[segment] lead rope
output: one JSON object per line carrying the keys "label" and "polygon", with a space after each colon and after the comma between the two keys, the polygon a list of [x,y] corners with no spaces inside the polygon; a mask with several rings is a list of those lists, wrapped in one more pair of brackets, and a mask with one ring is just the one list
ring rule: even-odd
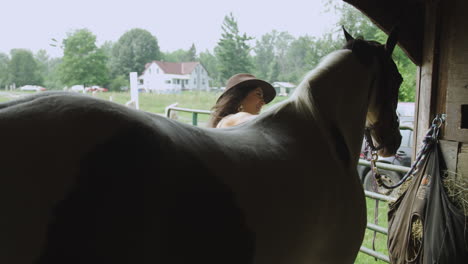
{"label": "lead rope", "polygon": [[398,187],[402,185],[412,174],[416,172],[417,168],[421,162],[427,155],[434,145],[438,140],[440,129],[445,120],[446,114],[437,114],[432,123],[432,124],[423,140],[423,144],[418,153],[415,161],[410,168],[410,169],[402,178],[399,182],[394,185],[388,185],[383,181],[382,176],[379,172],[376,163],[378,159],[378,152],[379,148],[377,148],[373,145],[372,138],[368,132],[365,133],[365,137],[371,150],[371,169],[374,176],[379,186],[388,189],[393,189]]}

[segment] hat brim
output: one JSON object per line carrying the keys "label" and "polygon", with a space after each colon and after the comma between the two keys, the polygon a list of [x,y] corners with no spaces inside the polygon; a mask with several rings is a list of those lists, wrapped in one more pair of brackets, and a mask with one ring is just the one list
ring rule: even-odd
{"label": "hat brim", "polygon": [[272,101],[275,97],[276,95],[276,91],[273,86],[269,83],[265,81],[258,79],[249,79],[251,80],[246,80],[237,84],[224,92],[220,96],[217,101],[218,103],[221,98],[230,93],[235,89],[241,89],[254,86],[259,87],[261,87],[263,91],[263,97],[265,104],[267,104]]}

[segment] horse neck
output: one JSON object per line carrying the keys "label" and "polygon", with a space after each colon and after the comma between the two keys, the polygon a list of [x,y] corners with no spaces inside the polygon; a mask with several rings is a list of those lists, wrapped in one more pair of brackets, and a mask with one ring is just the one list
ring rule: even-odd
{"label": "horse neck", "polygon": [[372,82],[371,77],[370,70],[363,66],[351,52],[347,50],[337,54],[337,60],[331,65],[325,65],[323,69],[318,68],[319,73],[312,72],[309,76],[308,80],[309,92],[314,107],[313,114],[315,119],[319,119],[322,128],[325,135],[329,135],[331,144],[337,144],[336,136],[342,137],[349,150],[351,157],[352,164],[357,163],[362,144],[364,128],[369,100],[369,90]]}

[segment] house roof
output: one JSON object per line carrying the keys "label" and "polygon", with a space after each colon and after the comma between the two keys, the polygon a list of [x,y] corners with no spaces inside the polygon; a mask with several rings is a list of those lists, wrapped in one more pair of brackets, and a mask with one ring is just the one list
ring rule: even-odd
{"label": "house roof", "polygon": [[172,74],[183,75],[190,74],[195,68],[198,64],[201,64],[198,62],[183,62],[179,63],[171,62],[156,61],[152,61],[151,63],[147,63],[145,66],[145,70],[153,63],[155,63],[167,74]]}

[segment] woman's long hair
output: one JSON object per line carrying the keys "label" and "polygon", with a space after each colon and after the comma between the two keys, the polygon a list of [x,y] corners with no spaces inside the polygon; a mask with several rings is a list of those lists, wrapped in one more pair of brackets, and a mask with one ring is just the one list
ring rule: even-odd
{"label": "woman's long hair", "polygon": [[237,113],[242,101],[248,94],[248,93],[256,88],[256,86],[240,86],[238,87],[234,87],[225,92],[219,99],[217,103],[212,107],[212,111],[211,118],[209,122],[208,126],[215,128],[221,119],[231,114]]}

